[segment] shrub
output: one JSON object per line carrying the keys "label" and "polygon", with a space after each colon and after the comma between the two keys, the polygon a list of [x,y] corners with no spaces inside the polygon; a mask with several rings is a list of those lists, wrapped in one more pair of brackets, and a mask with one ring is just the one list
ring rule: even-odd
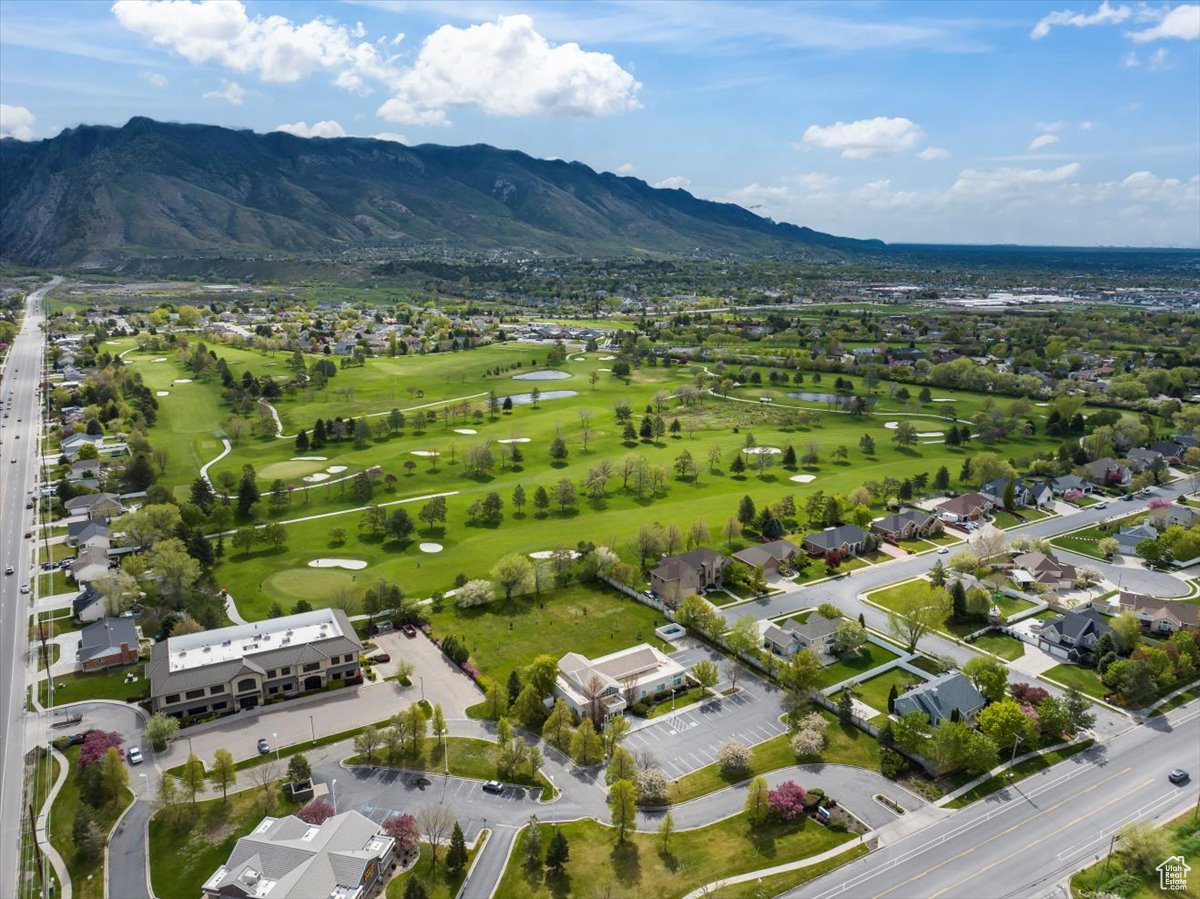
{"label": "shrub", "polygon": [[805,791],[793,781],[785,781],[776,788],[768,792],[768,804],[772,815],[783,821],[791,821],[804,812],[806,796]]}
{"label": "shrub", "polygon": [[119,749],[124,739],[118,733],[94,730],[88,732],[85,736],[78,760],[80,766],[85,767],[103,758],[108,749],[114,747]]}
{"label": "shrub", "polygon": [[1031,706],[1037,706],[1049,695],[1048,691],[1040,687],[1034,686],[1027,683],[1016,683],[1011,685],[1010,690],[1012,696],[1018,703]]}
{"label": "shrub", "polygon": [[317,825],[323,824],[326,820],[334,815],[334,809],[330,803],[322,799],[313,799],[294,814],[299,818],[307,823]]}
{"label": "shrub", "polygon": [[647,803],[664,802],[667,798],[670,785],[670,781],[662,770],[657,768],[651,768],[639,772],[636,777],[636,785],[639,802]]}
{"label": "shrub", "polygon": [[882,774],[889,779],[896,780],[903,776],[908,771],[908,762],[905,757],[891,749],[883,748],[880,754],[880,769]]}
{"label": "shrub", "polygon": [[750,749],[744,744],[737,741],[729,741],[722,745],[718,753],[718,759],[722,772],[726,774],[738,774],[747,771],[749,767],[751,755]]}

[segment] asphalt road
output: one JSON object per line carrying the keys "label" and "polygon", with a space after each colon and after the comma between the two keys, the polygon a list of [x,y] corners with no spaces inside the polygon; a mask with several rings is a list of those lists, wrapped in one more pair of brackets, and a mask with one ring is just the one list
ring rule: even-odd
{"label": "asphalt road", "polygon": [[[1194,806],[1200,791],[1200,705],[1192,703],[1026,779],[1012,787],[788,893],[787,897],[863,897],[901,899],[994,899],[1043,896],[1054,892],[1057,882],[1106,853],[1112,836],[1129,822],[1138,820],[1167,821]],[[1176,766],[1191,771],[1194,780],[1180,787],[1169,783],[1165,774]]]}
{"label": "asphalt road", "polygon": [[0,718],[3,737],[0,761],[0,895],[17,896],[20,836],[22,820],[23,756],[28,743],[26,728],[41,728],[43,724],[25,713],[25,676],[28,659],[28,620],[33,596],[19,593],[22,584],[36,590],[33,568],[33,541],[24,538],[24,533],[32,528],[33,512],[25,509],[37,476],[37,445],[41,419],[38,395],[44,340],[41,330],[43,319],[39,306],[42,295],[61,279],[55,279],[27,297],[25,318],[7,359],[0,394],[0,404],[8,418],[0,418],[0,554],[0,568],[14,567],[13,575],[0,576]]}

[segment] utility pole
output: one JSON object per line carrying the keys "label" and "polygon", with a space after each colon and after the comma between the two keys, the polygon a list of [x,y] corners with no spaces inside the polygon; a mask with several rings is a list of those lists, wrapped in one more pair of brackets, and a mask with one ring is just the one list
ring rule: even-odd
{"label": "utility pole", "polygon": [[1119,834],[1114,833],[1110,840],[1110,847],[1107,854],[1103,871],[1102,873],[1106,875],[1116,841],[1119,839]]}

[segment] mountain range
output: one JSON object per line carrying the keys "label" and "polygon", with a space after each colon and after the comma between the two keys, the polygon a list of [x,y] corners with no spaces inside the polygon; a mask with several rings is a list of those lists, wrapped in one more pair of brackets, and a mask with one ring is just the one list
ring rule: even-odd
{"label": "mountain range", "polygon": [[163,123],[137,116],[122,127],[80,125],[38,142],[0,140],[0,260],[10,263],[104,267],[135,256],[278,255],[325,255],[366,248],[403,251],[439,246],[471,251],[506,250],[585,255],[680,255],[696,253],[791,254],[810,259],[833,259],[881,248],[882,242],[849,239],[763,218],[737,205],[701,200],[680,189],[655,189],[639,179],[598,172],[581,163],[535,158],[520,152],[479,145],[454,147],[428,144],[413,146],[367,138],[301,138],[282,132],[263,134],[208,125]]}

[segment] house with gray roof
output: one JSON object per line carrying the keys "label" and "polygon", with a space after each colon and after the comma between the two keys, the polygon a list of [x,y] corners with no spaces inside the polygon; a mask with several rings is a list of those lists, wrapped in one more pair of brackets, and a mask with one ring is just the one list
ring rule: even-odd
{"label": "house with gray roof", "polygon": [[1040,626],[1034,625],[1033,631],[1038,637],[1038,648],[1058,658],[1064,658],[1073,663],[1088,659],[1102,635],[1113,632],[1103,615],[1095,609],[1088,608],[1083,610],[1067,612],[1057,618],[1045,621]]}
{"label": "house with gray roof", "polygon": [[1158,537],[1158,531],[1151,525],[1147,523],[1142,523],[1137,525],[1120,527],[1114,536],[1119,545],[1119,551],[1125,555],[1137,555],[1136,547],[1142,541],[1148,539],[1153,540]]}
{"label": "house with gray roof", "polygon": [[745,548],[733,555],[733,559],[743,563],[752,568],[760,567],[766,572],[775,572],[782,566],[790,566],[800,550],[796,545],[785,539],[780,539]]}
{"label": "house with gray roof", "polygon": [[1104,457],[1083,465],[1084,477],[1091,482],[1099,486],[1107,486],[1111,487],[1128,485],[1132,479],[1132,473],[1129,467],[1109,457]]}
{"label": "house with gray roof", "polygon": [[91,519],[106,519],[120,515],[126,511],[118,496],[114,494],[101,492],[74,497],[63,504],[69,516],[83,515]]}
{"label": "house with gray roof", "polygon": [[361,683],[359,657],[363,646],[344,611],[338,609],[320,609],[305,613],[171,637],[154,645],[147,668],[152,711],[187,716],[237,711],[258,706],[273,699],[286,699],[339,682]]}
{"label": "house with gray roof", "polygon": [[790,658],[797,652],[810,648],[824,665],[834,660],[834,651],[835,633],[841,619],[829,619],[813,611],[804,622],[790,620],[781,625],[770,624],[763,630],[763,648],[777,656]]}
{"label": "house with gray roof", "polygon": [[897,697],[894,704],[894,714],[900,716],[915,711],[928,715],[931,724],[935,726],[945,719],[950,719],[956,709],[963,720],[972,718],[985,704],[985,699],[971,681],[961,672],[951,670],[914,687]]}
{"label": "house with gray roof", "polygon": [[1173,525],[1177,525],[1187,528],[1200,524],[1200,509],[1189,506],[1183,506],[1176,503],[1168,505],[1150,509],[1146,520],[1160,532]]}
{"label": "house with gray roof", "polygon": [[918,509],[905,509],[898,512],[884,516],[871,522],[871,530],[886,540],[893,543],[906,539],[931,536],[941,532],[943,528],[938,517],[924,510]]}
{"label": "house with gray roof", "polygon": [[105,596],[89,583],[84,583],[81,591],[72,602],[72,609],[74,617],[81,622],[88,623],[95,621],[104,616],[106,609]]}
{"label": "house with gray roof", "polygon": [[1072,474],[1054,478],[1049,481],[1053,493],[1057,495],[1064,495],[1068,493],[1083,495],[1091,494],[1095,486],[1090,482]]}
{"label": "house with gray roof", "polygon": [[140,635],[133,618],[103,617],[82,629],[77,657],[84,671],[97,671],[117,666],[134,664],[139,658]]}
{"label": "house with gray roof", "polygon": [[1180,629],[1188,629],[1196,632],[1200,627],[1200,607],[1185,601],[1173,601],[1127,591],[1122,591],[1116,596],[1109,599],[1114,614],[1127,610],[1137,617],[1145,629],[1151,633],[1161,635],[1169,635]]}
{"label": "house with gray roof", "polygon": [[355,810],[332,816],[320,824],[310,824],[293,815],[282,818],[266,817],[246,836],[237,841],[228,859],[202,885],[202,896],[208,899],[367,899],[386,878],[395,850],[395,840],[382,832],[378,824]]}
{"label": "house with gray roof", "polygon": [[863,529],[852,524],[826,528],[822,531],[806,534],[802,545],[806,552],[815,555],[824,555],[836,551],[849,555],[857,555],[864,550],[868,534]]}
{"label": "house with gray roof", "polygon": [[93,537],[98,536],[111,537],[111,530],[103,520],[85,519],[80,521],[68,521],[65,543],[69,546],[79,546],[84,545]]}

